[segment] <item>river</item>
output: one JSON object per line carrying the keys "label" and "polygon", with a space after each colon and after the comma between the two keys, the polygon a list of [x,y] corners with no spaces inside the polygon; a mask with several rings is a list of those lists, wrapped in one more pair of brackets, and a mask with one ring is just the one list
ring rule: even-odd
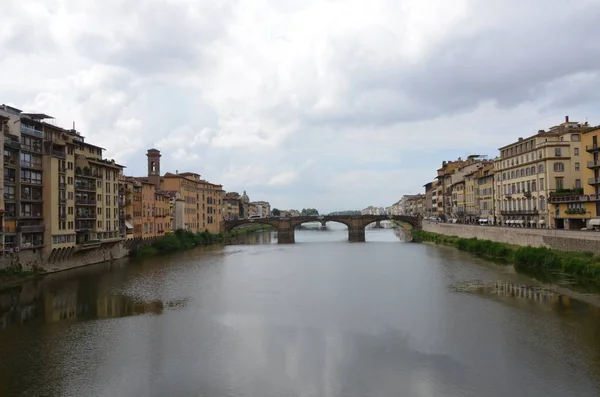
{"label": "river", "polygon": [[306,229],[296,230],[296,244],[281,246],[270,232],[250,235],[246,244],[203,248],[138,262],[118,261],[50,275],[39,281],[0,292],[0,396],[157,396],[254,396],[258,397],[303,396],[416,396],[600,396],[600,309],[567,297],[489,292],[461,292],[452,286],[475,279],[507,287],[534,284],[531,279],[450,248],[401,242],[391,229],[368,229],[366,243],[348,243],[345,229],[332,223],[326,230]]}

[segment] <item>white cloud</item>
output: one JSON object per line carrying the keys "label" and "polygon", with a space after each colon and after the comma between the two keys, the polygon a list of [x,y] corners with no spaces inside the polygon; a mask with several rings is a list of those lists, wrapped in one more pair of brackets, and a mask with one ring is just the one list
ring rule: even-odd
{"label": "white cloud", "polygon": [[293,172],[284,172],[276,175],[270,178],[267,184],[271,186],[284,186],[289,185],[294,182],[294,181],[297,177],[297,174]]}
{"label": "white cloud", "polygon": [[596,0],[549,1],[399,0],[346,1],[296,0],[177,0],[123,1],[5,0],[0,18],[0,64],[2,101],[27,110],[52,114],[58,124],[70,127],[74,121],[87,140],[107,148],[107,156],[127,165],[128,173],[145,173],[145,150],[155,146],[163,151],[163,171],[192,170],[230,190],[247,190],[254,197],[271,200],[276,207],[315,207],[325,210],[391,203],[403,194],[417,191],[432,177],[440,161],[473,153],[494,155],[498,146],[559,122],[565,116],[597,123],[600,53],[598,45],[600,6]]}

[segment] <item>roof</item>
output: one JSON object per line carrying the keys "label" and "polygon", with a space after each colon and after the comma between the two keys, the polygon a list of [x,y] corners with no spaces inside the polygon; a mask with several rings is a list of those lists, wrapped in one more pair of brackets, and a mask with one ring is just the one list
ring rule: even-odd
{"label": "roof", "polygon": [[21,113],[21,115],[35,120],[52,119],[54,119],[54,117],[47,115],[43,113]]}

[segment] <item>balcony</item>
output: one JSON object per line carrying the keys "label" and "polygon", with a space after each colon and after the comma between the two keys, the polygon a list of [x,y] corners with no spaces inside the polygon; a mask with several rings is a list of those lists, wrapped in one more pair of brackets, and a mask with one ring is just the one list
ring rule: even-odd
{"label": "balcony", "polygon": [[600,160],[595,160],[597,161],[588,161],[587,164],[587,168],[590,169],[600,168]]}
{"label": "balcony", "polygon": [[20,166],[25,168],[38,169],[42,169],[43,167],[41,162],[39,163],[34,163],[30,161],[20,161]]}
{"label": "balcony", "polygon": [[79,183],[75,183],[75,190],[92,192],[96,192],[96,185],[94,184]]}
{"label": "balcony", "polygon": [[52,150],[52,156],[57,157],[62,159],[66,159],[66,153],[62,151]]}
{"label": "balcony", "polygon": [[66,189],[66,183],[59,183],[58,185],[59,189]]}
{"label": "balcony", "polygon": [[88,212],[86,213],[76,213],[75,215],[75,219],[78,220],[95,220],[96,218],[96,213],[94,212]]}
{"label": "balcony", "polygon": [[60,221],[65,221],[67,218],[67,214],[65,213],[59,213],[59,216],[58,217]]}
{"label": "balcony", "polygon": [[565,210],[565,214],[575,214],[584,215],[587,213],[585,209],[583,208],[572,208]]}
{"label": "balcony", "polygon": [[532,192],[530,191],[523,191],[523,193],[524,197],[528,198],[532,197]]}
{"label": "balcony", "polygon": [[23,133],[36,136],[40,138],[43,138],[43,132],[39,130],[37,130],[32,127],[31,127],[21,124],[20,129],[21,133]]}
{"label": "balcony", "polygon": [[598,178],[589,178],[588,180],[588,184],[591,185],[599,185],[600,183],[600,177]]}
{"label": "balcony", "polygon": [[59,204],[66,204],[67,200],[66,198],[60,198],[59,196]]}
{"label": "balcony", "polygon": [[42,213],[40,212],[38,213],[21,213],[19,216],[20,219],[37,218],[43,218]]}
{"label": "balcony", "polygon": [[21,177],[21,184],[27,184],[40,186],[42,183],[41,179],[35,179]]}
{"label": "balcony", "polygon": [[17,140],[7,139],[6,141],[5,139],[4,146],[6,147],[19,150],[21,147],[21,143]]}
{"label": "balcony", "polygon": [[600,146],[598,144],[594,144],[592,145],[587,145],[586,147],[586,151],[590,153],[599,152],[600,150]]}
{"label": "balcony", "polygon": [[66,167],[59,166],[58,168],[58,172],[61,174],[65,174],[66,172]]}
{"label": "balcony", "polygon": [[28,145],[21,144],[21,150],[28,151],[36,153],[42,153],[42,149],[41,145],[39,145],[35,144],[30,146]]}
{"label": "balcony", "polygon": [[10,156],[4,156],[3,162],[5,165],[14,166],[16,165],[16,159]]}
{"label": "balcony", "polygon": [[32,202],[39,202],[43,201],[41,194],[37,195],[31,195],[27,196],[25,195],[21,195],[21,201]]}
{"label": "balcony", "polygon": [[96,206],[96,200],[92,199],[76,198],[75,202],[77,206],[78,205],[83,205]]}
{"label": "balcony", "polygon": [[503,215],[536,215],[539,213],[537,209],[533,209],[531,210],[502,210],[501,213]]}
{"label": "balcony", "polygon": [[102,178],[102,174],[99,172],[90,170],[89,168],[84,168],[82,171],[78,166],[75,171],[75,175],[79,176],[80,177],[97,179],[98,178]]}
{"label": "balcony", "polygon": [[506,197],[504,198],[511,199],[512,197],[512,193],[508,193],[504,195]]}
{"label": "balcony", "polygon": [[42,225],[21,225],[17,227],[17,230],[22,233],[40,233],[44,232],[46,226]]}
{"label": "balcony", "polygon": [[591,202],[600,201],[600,195],[595,195],[593,194],[589,195],[577,194],[579,195],[559,196],[549,196],[548,202],[552,204],[566,203],[581,202]]}

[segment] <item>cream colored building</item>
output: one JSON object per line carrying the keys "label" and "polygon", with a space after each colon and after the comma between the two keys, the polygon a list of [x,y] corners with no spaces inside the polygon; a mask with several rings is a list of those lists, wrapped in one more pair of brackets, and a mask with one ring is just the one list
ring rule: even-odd
{"label": "cream colored building", "polygon": [[577,131],[579,124],[575,122],[570,122],[567,117],[565,122],[546,131],[541,130],[536,134],[516,141],[499,149],[500,153],[499,159],[495,162],[496,186],[496,214],[503,225],[523,227],[555,227],[554,215],[549,212],[548,199],[552,192],[559,192],[565,189],[582,188],[581,170],[585,165],[582,159],[581,133]]}
{"label": "cream colored building", "polygon": [[494,195],[494,163],[489,163],[479,170],[474,174],[475,184],[475,210],[478,216],[477,222],[481,223],[490,224],[495,224],[494,213],[494,206],[495,202]]}

